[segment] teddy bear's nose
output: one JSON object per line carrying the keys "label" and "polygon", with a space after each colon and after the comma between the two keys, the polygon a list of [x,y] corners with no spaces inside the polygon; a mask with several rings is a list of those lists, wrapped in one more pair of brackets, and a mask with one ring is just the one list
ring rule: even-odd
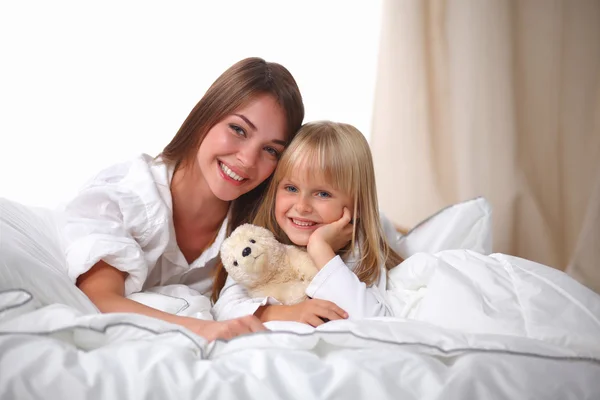
{"label": "teddy bear's nose", "polygon": [[247,248],[244,248],[242,252],[242,256],[245,257],[251,254],[251,248],[249,247],[245,247]]}

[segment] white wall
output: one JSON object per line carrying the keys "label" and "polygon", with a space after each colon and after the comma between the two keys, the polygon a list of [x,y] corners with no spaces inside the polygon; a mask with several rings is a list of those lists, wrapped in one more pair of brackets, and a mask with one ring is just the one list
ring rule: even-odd
{"label": "white wall", "polygon": [[167,144],[191,109],[216,77],[234,62],[248,56],[259,56],[285,65],[296,78],[305,99],[306,120],[330,119],[352,123],[369,138],[379,34],[381,1],[315,0],[289,1],[113,1],[91,2],[53,1],[0,2],[0,196],[32,205],[54,207],[71,197],[82,183],[101,168],[141,152],[156,154]]}

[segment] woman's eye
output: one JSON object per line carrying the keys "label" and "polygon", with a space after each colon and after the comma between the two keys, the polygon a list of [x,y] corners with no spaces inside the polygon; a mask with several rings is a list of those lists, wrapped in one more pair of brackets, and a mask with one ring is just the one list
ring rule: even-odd
{"label": "woman's eye", "polygon": [[323,198],[329,198],[332,196],[327,192],[322,191],[317,193],[317,196]]}
{"label": "woman's eye", "polygon": [[280,155],[279,151],[271,147],[266,147],[265,149],[269,154],[278,159]]}
{"label": "woman's eye", "polygon": [[237,134],[241,136],[246,136],[246,133],[243,128],[240,127],[236,125],[232,124],[230,124],[230,128]]}

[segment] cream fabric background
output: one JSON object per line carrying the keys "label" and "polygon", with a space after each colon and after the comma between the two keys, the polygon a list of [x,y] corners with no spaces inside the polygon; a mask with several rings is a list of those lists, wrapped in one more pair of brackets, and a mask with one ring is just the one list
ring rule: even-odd
{"label": "cream fabric background", "polygon": [[480,195],[484,196],[492,203],[494,215],[494,251],[520,256],[566,271],[600,293],[600,0],[563,0],[494,1],[466,0],[385,0],[383,6],[382,29],[371,141],[376,167],[379,197],[382,209],[397,223],[409,227],[444,206]]}

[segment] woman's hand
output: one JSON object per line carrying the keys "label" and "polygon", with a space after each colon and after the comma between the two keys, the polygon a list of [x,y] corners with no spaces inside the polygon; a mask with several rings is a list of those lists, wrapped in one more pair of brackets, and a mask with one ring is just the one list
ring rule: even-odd
{"label": "woman's hand", "polygon": [[351,218],[350,211],[344,206],[343,214],[340,219],[329,224],[321,226],[310,235],[307,247],[307,251],[316,265],[319,270],[335,256],[336,252],[349,243],[352,238],[353,226],[350,222]]}
{"label": "woman's hand", "polygon": [[231,339],[240,335],[267,330],[259,319],[253,315],[249,315],[244,317],[229,320],[219,321],[210,321],[187,317],[182,321],[181,325],[210,341],[218,339]]}
{"label": "woman's hand", "polygon": [[331,321],[333,320],[346,319],[349,315],[335,304],[329,301],[317,299],[309,299],[297,304],[288,306],[282,305],[273,305],[260,307],[255,314],[260,320],[264,322],[276,320],[281,321],[295,321],[308,324],[314,327],[321,325],[327,320]]}

